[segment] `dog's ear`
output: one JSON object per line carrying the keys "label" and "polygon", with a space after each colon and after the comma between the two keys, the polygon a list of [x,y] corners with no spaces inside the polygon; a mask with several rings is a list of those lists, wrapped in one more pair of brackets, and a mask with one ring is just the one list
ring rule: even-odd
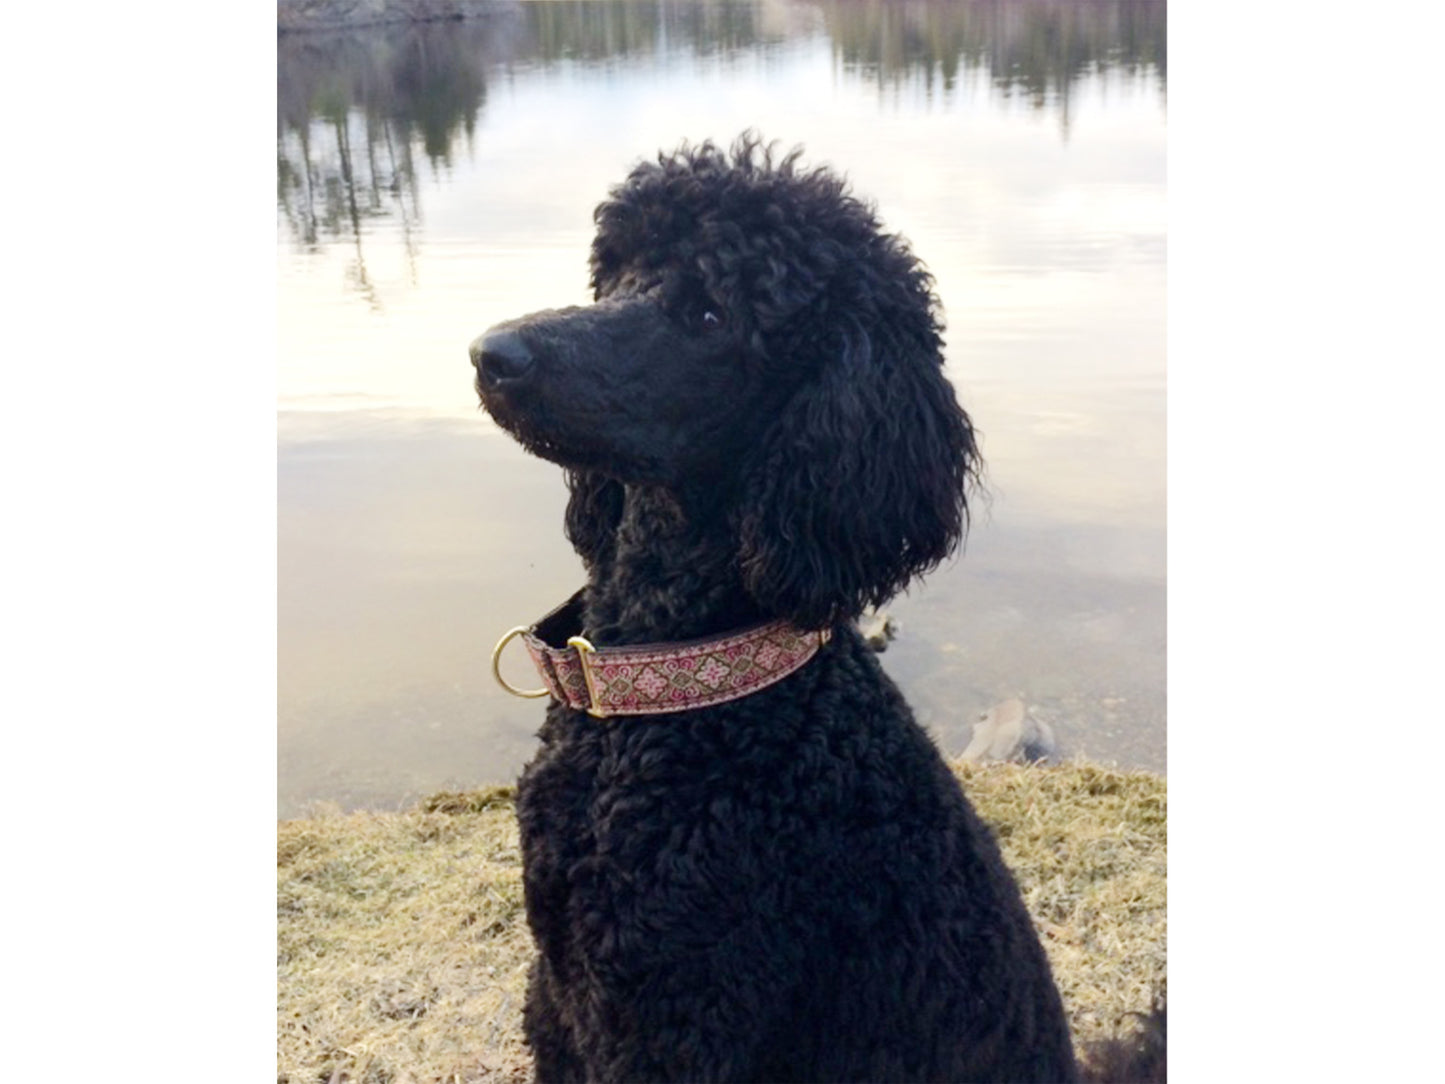
{"label": "dog's ear", "polygon": [[600,563],[611,559],[614,553],[616,530],[621,518],[624,500],[624,490],[621,483],[594,472],[567,469],[564,473],[570,495],[565,515],[565,535],[583,560],[589,571]]}
{"label": "dog's ear", "polygon": [[856,617],[868,605],[881,605],[919,575],[933,568],[954,550],[967,528],[967,487],[976,479],[978,459],[972,426],[942,372],[939,340],[934,330],[905,336],[856,323],[835,328],[834,353],[773,423],[748,476],[737,525],[744,585],[767,609],[811,629]]}

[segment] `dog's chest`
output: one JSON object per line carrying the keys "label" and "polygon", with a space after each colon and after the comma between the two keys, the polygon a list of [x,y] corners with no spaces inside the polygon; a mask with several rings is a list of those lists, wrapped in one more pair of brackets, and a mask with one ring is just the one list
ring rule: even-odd
{"label": "dog's chest", "polygon": [[543,730],[543,746],[519,781],[517,808],[520,823],[527,915],[539,947],[560,973],[571,972],[582,949],[576,942],[585,915],[600,913],[615,904],[615,895],[634,881],[639,849],[650,845],[648,838],[670,818],[652,806],[660,793],[677,797],[672,788],[658,788],[652,777],[672,761],[658,740],[648,741],[647,725],[594,720],[579,712],[554,707]]}
{"label": "dog's chest", "polygon": [[[731,882],[730,869],[742,848],[755,857],[773,847],[779,825],[760,819],[756,807],[744,808],[758,794],[777,790],[772,780],[788,759],[781,748],[746,741],[742,734],[759,726],[750,710],[734,710],[724,719],[694,713],[657,720],[631,719],[603,721],[554,707],[543,730],[543,746],[519,782],[518,801],[528,919],[540,949],[558,973],[575,977],[583,959],[595,976],[598,954],[627,953],[627,946],[587,935],[605,917],[610,925],[622,914],[668,922],[667,902],[700,891],[704,881]],[[769,831],[759,840],[736,830],[754,822]],[[737,742],[749,747],[753,754],[741,765]],[[615,967],[626,970],[626,960],[615,959]]]}
{"label": "dog's chest", "polygon": [[543,747],[525,770],[519,783],[517,805],[526,878],[529,892],[536,888],[551,897],[559,890],[567,869],[595,850],[595,835],[590,823],[604,762],[608,757],[607,743],[599,728],[579,722],[575,713],[554,707],[543,730]]}

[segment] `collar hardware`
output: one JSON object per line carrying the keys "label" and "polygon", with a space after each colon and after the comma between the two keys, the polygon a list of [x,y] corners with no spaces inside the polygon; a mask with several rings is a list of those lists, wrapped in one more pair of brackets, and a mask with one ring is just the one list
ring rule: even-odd
{"label": "collar hardware", "polygon": [[[518,626],[505,633],[492,652],[493,675],[506,691],[520,697],[537,698],[545,695],[596,718],[668,713],[716,705],[745,697],[783,679],[806,664],[831,638],[831,630],[802,630],[781,619],[715,637],[672,643],[598,647],[576,632],[581,620],[581,592],[530,627]],[[500,659],[503,649],[519,635],[546,687],[525,691],[512,685],[501,676]],[[552,646],[565,639],[565,647]]]}

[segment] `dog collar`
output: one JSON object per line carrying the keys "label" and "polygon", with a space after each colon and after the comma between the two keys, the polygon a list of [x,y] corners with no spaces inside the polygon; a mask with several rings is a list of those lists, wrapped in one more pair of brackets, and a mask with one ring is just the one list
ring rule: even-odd
{"label": "dog collar", "polygon": [[[580,629],[582,596],[580,592],[532,626],[514,627],[503,636],[492,653],[493,675],[506,691],[520,697],[552,696],[555,700],[598,717],[668,713],[716,705],[741,698],[777,682],[802,667],[832,638],[830,630],[803,631],[781,620],[750,627],[719,637],[672,643],[598,648],[574,631]],[[538,690],[517,690],[502,677],[499,664],[503,648],[520,635],[546,687]],[[565,638],[565,647],[552,646]]]}

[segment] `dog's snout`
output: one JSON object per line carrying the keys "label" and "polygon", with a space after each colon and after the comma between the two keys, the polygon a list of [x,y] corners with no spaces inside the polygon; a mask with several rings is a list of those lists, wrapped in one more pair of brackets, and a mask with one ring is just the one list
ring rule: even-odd
{"label": "dog's snout", "polygon": [[524,377],[534,365],[534,356],[520,335],[513,329],[499,328],[488,331],[472,342],[469,349],[472,364],[476,367],[479,378],[494,386]]}

